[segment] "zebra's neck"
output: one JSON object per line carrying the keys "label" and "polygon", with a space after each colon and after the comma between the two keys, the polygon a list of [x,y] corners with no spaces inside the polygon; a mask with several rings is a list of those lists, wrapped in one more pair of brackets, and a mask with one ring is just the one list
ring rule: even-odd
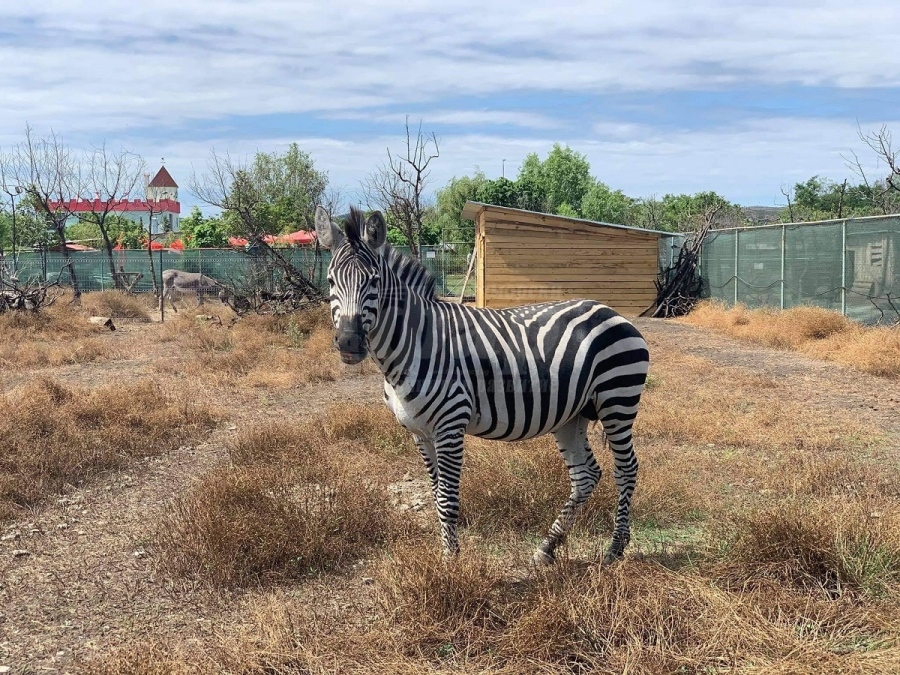
{"label": "zebra's neck", "polygon": [[386,380],[394,387],[404,386],[410,376],[414,377],[423,356],[423,343],[434,339],[435,322],[432,317],[433,304],[438,302],[434,290],[434,279],[422,264],[390,249],[380,262],[381,285],[379,290],[377,319],[369,335],[370,354],[382,372]]}

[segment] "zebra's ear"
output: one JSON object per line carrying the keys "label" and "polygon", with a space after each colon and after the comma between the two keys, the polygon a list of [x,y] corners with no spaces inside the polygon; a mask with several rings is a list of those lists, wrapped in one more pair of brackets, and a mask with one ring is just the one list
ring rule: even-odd
{"label": "zebra's ear", "polygon": [[331,250],[335,249],[342,243],[344,236],[340,230],[332,221],[326,209],[319,204],[316,209],[315,218],[315,227],[318,241],[320,245]]}
{"label": "zebra's ear", "polygon": [[385,244],[387,236],[387,227],[385,219],[380,211],[374,211],[368,218],[365,223],[365,230],[364,239],[367,245],[373,249],[378,250]]}

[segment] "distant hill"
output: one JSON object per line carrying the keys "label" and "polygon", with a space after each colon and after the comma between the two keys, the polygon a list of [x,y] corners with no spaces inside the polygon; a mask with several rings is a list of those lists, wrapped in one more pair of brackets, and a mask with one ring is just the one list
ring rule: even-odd
{"label": "distant hill", "polygon": [[757,225],[763,225],[777,222],[784,207],[768,206],[746,206],[741,208],[747,219],[750,223]]}

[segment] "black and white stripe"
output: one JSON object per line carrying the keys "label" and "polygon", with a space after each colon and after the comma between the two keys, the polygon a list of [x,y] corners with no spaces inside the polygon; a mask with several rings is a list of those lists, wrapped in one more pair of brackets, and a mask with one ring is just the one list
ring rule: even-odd
{"label": "black and white stripe", "polygon": [[632,430],[650,361],[646,343],[636,327],[605,305],[587,300],[556,302],[501,310],[479,309],[436,299],[434,280],[421,264],[396,252],[385,242],[386,226],[379,212],[367,219],[355,209],[341,232],[320,207],[315,218],[320,242],[332,249],[329,277],[332,314],[336,329],[336,343],[345,362],[354,363],[370,354],[384,375],[384,398],[400,423],[412,432],[429,474],[440,521],[444,552],[453,553],[458,547],[456,528],[459,510],[459,483],[463,457],[463,437],[467,434],[489,439],[515,441],[552,433],[569,470],[571,495],[535,555],[537,562],[552,562],[555,550],[570,530],[577,511],[594,490],[601,473],[587,439],[587,425],[595,419],[601,421],[614,457],[614,475],[619,494],[614,533],[606,559],[620,557],[630,538],[629,514],[639,466],[632,447]]}

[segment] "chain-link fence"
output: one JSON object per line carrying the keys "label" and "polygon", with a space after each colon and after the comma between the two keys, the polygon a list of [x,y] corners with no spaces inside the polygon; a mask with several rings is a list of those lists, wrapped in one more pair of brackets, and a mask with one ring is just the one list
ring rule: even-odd
{"label": "chain-link fence", "polygon": [[[133,292],[151,292],[154,287],[153,276],[159,284],[160,270],[170,269],[202,273],[236,289],[253,288],[278,289],[281,282],[280,273],[262,256],[235,249],[190,249],[182,252],[134,250],[113,251],[113,262],[117,273],[124,273],[126,282],[139,277],[132,287]],[[463,294],[463,285],[473,247],[469,244],[451,243],[422,247],[422,263],[435,275],[438,295],[458,297]],[[57,252],[26,252],[18,254],[15,267],[10,255],[0,259],[0,278],[9,278],[15,273],[20,283],[60,280],[65,286],[71,282],[62,254]],[[73,252],[69,254],[81,291],[99,291],[116,288],[105,251]],[[331,256],[329,251],[316,251],[309,247],[277,249],[288,260],[320,288],[327,292],[326,272]],[[473,273],[466,287],[465,298],[474,298],[475,282]],[[150,254],[152,255],[154,271],[151,276]],[[409,252],[402,247],[398,247],[400,251]]]}
{"label": "chain-link fence", "polygon": [[705,295],[731,303],[741,303],[750,307],[788,307],[812,305],[842,312],[846,316],[865,323],[874,323],[885,317],[895,317],[900,304],[900,216],[884,216],[809,223],[798,223],[712,231],[704,243],[700,268]]}

